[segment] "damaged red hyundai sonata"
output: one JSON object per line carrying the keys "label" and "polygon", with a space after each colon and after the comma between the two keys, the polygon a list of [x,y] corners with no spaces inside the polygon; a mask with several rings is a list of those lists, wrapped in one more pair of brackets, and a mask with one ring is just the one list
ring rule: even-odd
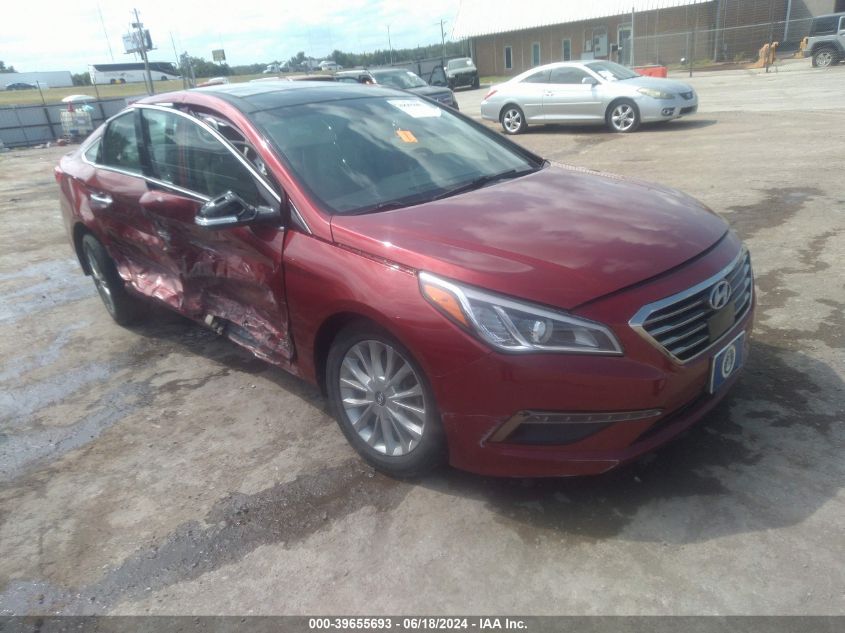
{"label": "damaged red hyundai sonata", "polygon": [[55,169],[67,231],[84,272],[91,276],[108,311],[119,324],[129,324],[144,315],[144,300],[155,300],[217,331],[264,359],[322,387],[349,442],[371,465],[397,476],[417,475],[444,461],[476,473],[512,476],[558,476],[602,473],[660,446],[696,423],[722,399],[736,379],[747,354],[755,301],[749,253],[723,220],[692,198],[664,187],[552,164],[460,114],[407,93],[378,87],[318,83],[266,82],[228,85],[148,97],[109,120]]}

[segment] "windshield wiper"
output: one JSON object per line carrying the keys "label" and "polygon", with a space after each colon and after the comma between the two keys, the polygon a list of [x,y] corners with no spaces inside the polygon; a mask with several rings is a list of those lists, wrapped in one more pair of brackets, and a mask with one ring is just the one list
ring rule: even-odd
{"label": "windshield wiper", "polygon": [[384,202],[354,210],[349,212],[343,213],[343,215],[360,215],[378,212],[399,209],[409,206],[412,203],[396,201],[391,201],[387,202]]}
{"label": "windshield wiper", "polygon": [[438,200],[481,188],[486,185],[499,181],[530,173],[532,170],[517,171],[516,169],[511,169],[506,171],[496,174],[482,176],[451,189],[445,191],[431,198],[431,200]]}

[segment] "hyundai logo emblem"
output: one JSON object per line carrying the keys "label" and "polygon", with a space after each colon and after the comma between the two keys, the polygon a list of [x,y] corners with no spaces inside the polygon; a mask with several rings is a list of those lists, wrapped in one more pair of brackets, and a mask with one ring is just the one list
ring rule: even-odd
{"label": "hyundai logo emblem", "polygon": [[709,305],[715,310],[719,310],[726,306],[730,299],[732,290],[730,285],[726,280],[722,280],[715,285],[712,289],[709,296]]}

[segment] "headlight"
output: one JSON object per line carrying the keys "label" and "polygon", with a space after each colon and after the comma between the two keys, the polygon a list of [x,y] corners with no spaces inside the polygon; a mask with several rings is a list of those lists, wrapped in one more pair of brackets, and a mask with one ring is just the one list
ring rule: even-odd
{"label": "headlight", "polygon": [[508,352],[559,352],[622,355],[622,349],[612,332],[604,325],[545,308],[474,289],[444,280],[423,271],[418,277],[422,294],[434,306],[454,321],[496,349]]}
{"label": "headlight", "polygon": [[674,94],[655,89],[647,88],[641,88],[637,91],[644,95],[655,99],[666,100],[670,100],[675,98]]}

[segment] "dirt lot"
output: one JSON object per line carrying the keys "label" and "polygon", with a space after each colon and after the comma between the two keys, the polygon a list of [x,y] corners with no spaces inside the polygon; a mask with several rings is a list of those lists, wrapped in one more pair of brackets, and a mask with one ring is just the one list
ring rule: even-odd
{"label": "dirt lot", "polygon": [[[199,327],[163,313],[147,325],[129,331],[113,324],[74,259],[61,229],[52,167],[63,149],[21,150],[0,157],[0,613],[110,613],[273,614],[290,613],[845,614],[845,460],[843,454],[845,407],[845,275],[844,103],[837,110],[820,101],[798,112],[746,90],[747,108],[708,109],[688,120],[622,137],[591,129],[532,130],[518,141],[551,159],[651,179],[687,190],[724,215],[752,248],[760,304],[749,367],[729,399],[693,432],[646,460],[601,478],[545,481],[487,479],[447,470],[418,483],[397,482],[374,473],[358,460],[331,419],[318,392]],[[698,84],[703,103],[719,103],[746,75],[738,74]],[[801,76],[820,95],[845,77],[845,67]]]}

